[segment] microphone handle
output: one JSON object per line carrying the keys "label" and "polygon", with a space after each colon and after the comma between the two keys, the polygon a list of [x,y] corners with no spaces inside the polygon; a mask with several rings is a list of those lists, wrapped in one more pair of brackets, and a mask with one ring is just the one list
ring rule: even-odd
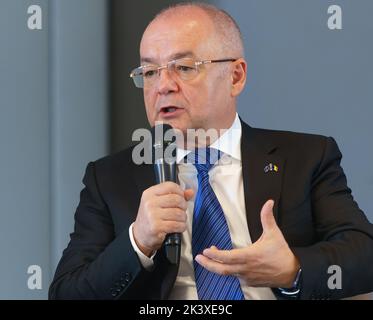
{"label": "microphone handle", "polygon": [[[181,248],[181,233],[173,233],[167,235],[164,243],[165,253],[168,260],[171,264],[178,264],[180,260]],[[168,181],[176,182],[176,162],[171,163],[166,161],[162,158],[160,159],[156,160],[154,166],[156,179],[157,183],[162,183]]]}
{"label": "microphone handle", "polygon": [[180,259],[181,251],[181,234],[179,233],[173,233],[167,235],[164,243],[165,253],[167,258],[170,263],[175,265],[179,263]]}

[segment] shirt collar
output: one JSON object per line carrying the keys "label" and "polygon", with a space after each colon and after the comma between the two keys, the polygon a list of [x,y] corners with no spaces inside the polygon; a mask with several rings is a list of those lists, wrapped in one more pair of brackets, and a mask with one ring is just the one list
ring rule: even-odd
{"label": "shirt collar", "polygon": [[[241,147],[240,149],[242,131],[241,122],[237,113],[236,114],[235,119],[230,128],[223,131],[225,132],[209,147],[220,150],[224,154],[228,155],[238,160],[241,160]],[[182,149],[177,147],[177,163],[179,163],[183,160],[185,156],[191,152],[191,150]]]}

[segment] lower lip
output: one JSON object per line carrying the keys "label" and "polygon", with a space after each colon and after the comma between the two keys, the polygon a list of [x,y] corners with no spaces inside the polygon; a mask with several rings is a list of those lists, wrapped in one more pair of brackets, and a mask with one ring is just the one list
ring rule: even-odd
{"label": "lower lip", "polygon": [[178,108],[174,111],[170,112],[161,111],[160,114],[162,118],[168,119],[176,117],[180,115],[184,110],[182,108]]}

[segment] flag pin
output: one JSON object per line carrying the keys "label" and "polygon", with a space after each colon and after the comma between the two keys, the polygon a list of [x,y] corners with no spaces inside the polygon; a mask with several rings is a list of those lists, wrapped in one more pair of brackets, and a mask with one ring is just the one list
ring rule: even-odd
{"label": "flag pin", "polygon": [[271,171],[278,172],[279,170],[278,166],[272,163],[270,163],[264,167],[264,172],[267,173]]}

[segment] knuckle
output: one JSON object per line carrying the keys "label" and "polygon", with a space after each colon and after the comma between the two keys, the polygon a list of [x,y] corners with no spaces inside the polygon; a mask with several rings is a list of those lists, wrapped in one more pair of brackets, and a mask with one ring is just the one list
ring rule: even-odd
{"label": "knuckle", "polygon": [[181,197],[180,196],[179,203],[180,204],[178,204],[181,209],[186,209],[186,204],[185,200]]}
{"label": "knuckle", "polygon": [[180,210],[179,212],[179,216],[181,221],[186,222],[187,220],[187,216],[185,211],[184,210]]}
{"label": "knuckle", "polygon": [[181,215],[179,211],[177,210],[179,209],[171,209],[172,211],[172,220],[175,221],[181,221]]}
{"label": "knuckle", "polygon": [[146,189],[145,192],[144,190],[141,196],[141,203],[147,202],[146,201],[148,197],[148,193]]}
{"label": "knuckle", "polygon": [[170,181],[166,181],[164,184],[165,188],[166,188],[171,191],[171,190],[175,190],[178,186],[179,187],[175,182]]}
{"label": "knuckle", "polygon": [[149,189],[144,190],[142,194],[142,198],[145,198],[146,199],[152,195],[150,194],[153,194],[155,187],[156,186],[152,186],[148,188]]}
{"label": "knuckle", "polygon": [[184,232],[186,228],[186,227],[185,223],[179,222],[175,224],[175,231],[182,232]]}
{"label": "knuckle", "polygon": [[144,208],[145,212],[150,213],[152,211],[153,207],[151,201],[145,201],[144,206]]}
{"label": "knuckle", "polygon": [[185,222],[184,221],[181,225],[181,232],[184,232],[185,231],[187,227]]}
{"label": "knuckle", "polygon": [[181,209],[184,209],[184,201],[183,197],[179,195],[175,195],[174,199],[174,203],[175,207],[177,207]]}
{"label": "knuckle", "polygon": [[183,209],[182,204],[182,199],[180,195],[175,195],[173,199],[174,200],[173,202],[174,206],[178,208]]}

